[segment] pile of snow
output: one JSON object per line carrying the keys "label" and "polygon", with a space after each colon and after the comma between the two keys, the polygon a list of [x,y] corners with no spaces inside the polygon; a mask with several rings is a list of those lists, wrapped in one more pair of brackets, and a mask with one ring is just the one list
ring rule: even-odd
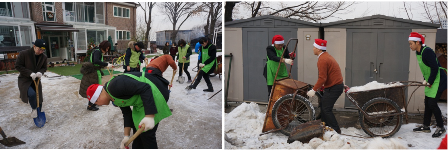
{"label": "pile of snow", "polygon": [[363,86],[359,86],[351,87],[349,91],[348,91],[349,93],[352,92],[366,91],[370,90],[386,88],[391,87],[399,86],[403,85],[402,83],[398,82],[386,84],[384,83],[378,83],[377,81],[373,81],[371,82],[370,82]]}
{"label": "pile of snow", "polygon": [[[390,138],[383,139],[379,137],[373,138],[359,138],[337,134],[335,131],[326,131],[322,139],[318,138],[314,138],[307,143],[296,141],[290,144],[287,143],[288,137],[279,132],[276,132],[259,136],[262,131],[265,115],[260,110],[256,103],[242,103],[242,104],[229,113],[225,114],[225,149],[298,149],[398,149],[415,148],[419,149],[426,148],[437,148],[443,138],[431,138],[431,134],[428,134],[412,132],[412,128],[415,128],[416,124],[407,124],[402,126],[400,131]],[[357,129],[353,127],[341,128],[343,134],[370,137],[361,129]],[[436,129],[432,129],[433,133]]]}
{"label": "pile of snow", "polygon": [[[10,147],[0,144],[0,149],[10,148],[17,149],[114,149],[119,148],[120,143],[124,136],[123,131],[123,118],[120,109],[111,105],[105,106],[100,106],[98,111],[87,111],[87,100],[78,95],[80,80],[69,76],[61,76],[47,71],[41,81],[43,92],[43,108],[48,122],[41,129],[35,126],[32,118],[30,118],[31,109],[30,105],[21,101],[19,97],[18,81],[18,73],[10,74],[0,75],[0,126],[8,136],[15,137],[27,143],[26,144]],[[173,111],[173,115],[161,121],[157,131],[157,142],[159,148],[168,149],[178,149],[182,148],[195,149],[222,149],[222,91],[211,99],[206,100],[215,93],[204,92],[201,90],[207,88],[205,81],[201,81],[196,90],[191,91],[188,95],[185,88],[188,84],[181,84],[174,82],[172,87],[168,104]],[[210,78],[216,92],[222,87],[222,81],[217,77]],[[170,81],[172,76],[172,70],[169,66],[163,76]],[[108,81],[111,76],[103,76],[103,81]],[[190,70],[194,67],[189,67],[190,73],[195,76],[197,73]],[[197,64],[197,59],[191,59],[193,64]],[[122,70],[122,67],[121,67],[114,70]],[[197,58],[197,54],[192,56]],[[174,76],[177,78],[178,74]]]}

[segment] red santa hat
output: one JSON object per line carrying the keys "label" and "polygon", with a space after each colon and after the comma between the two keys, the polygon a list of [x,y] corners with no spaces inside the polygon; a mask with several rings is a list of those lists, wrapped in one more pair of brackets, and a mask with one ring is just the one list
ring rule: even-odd
{"label": "red santa hat", "polygon": [[315,39],[315,41],[313,45],[315,47],[321,50],[326,50],[326,47],[327,41],[322,39]]}
{"label": "red santa hat", "polygon": [[101,92],[102,92],[103,86],[102,86],[99,84],[93,84],[89,86],[86,92],[86,94],[88,99],[91,103],[95,103],[97,100]]}
{"label": "red santa hat", "polygon": [[425,46],[425,38],[420,34],[416,32],[411,32],[408,39],[410,41],[420,41],[422,42],[422,46]]}
{"label": "red santa hat", "polygon": [[272,46],[275,44],[284,44],[284,38],[280,35],[275,35],[272,39]]}

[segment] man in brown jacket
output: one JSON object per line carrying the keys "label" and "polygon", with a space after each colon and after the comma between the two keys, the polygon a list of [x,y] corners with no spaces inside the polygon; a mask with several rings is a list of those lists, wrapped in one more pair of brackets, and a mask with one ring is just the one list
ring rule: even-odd
{"label": "man in brown jacket", "polygon": [[171,66],[175,72],[177,69],[177,67],[174,61],[170,55],[168,54],[166,54],[159,57],[152,59],[148,65],[146,66],[148,74],[149,73],[157,74],[161,76],[162,76],[163,72],[169,67],[167,66]]}
{"label": "man in brown jacket", "polygon": [[[18,77],[18,85],[20,92],[20,96],[21,100],[25,103],[30,103],[32,110],[31,115],[32,119],[37,117],[36,107],[37,109],[36,92],[36,88],[33,80],[36,80],[36,78],[41,78],[44,73],[46,72],[47,68],[47,56],[44,54],[46,45],[45,41],[41,39],[37,39],[33,44],[34,44],[32,48],[28,50],[22,51],[19,54],[16,60],[15,67],[20,73]],[[39,104],[41,108],[42,106],[43,97],[42,90],[42,86],[39,81]]]}
{"label": "man in brown jacket", "polygon": [[314,96],[317,90],[324,86],[324,94],[321,100],[321,121],[332,128],[338,133],[340,134],[341,132],[336,119],[332,111],[335,103],[342,93],[344,87],[343,83],[343,79],[339,65],[336,61],[331,55],[326,52],[326,47],[327,41],[320,39],[315,39],[315,43],[313,44],[314,48],[313,47],[314,55],[318,55],[318,60],[317,64],[318,70],[318,80],[314,86],[311,90],[306,93],[310,98]]}

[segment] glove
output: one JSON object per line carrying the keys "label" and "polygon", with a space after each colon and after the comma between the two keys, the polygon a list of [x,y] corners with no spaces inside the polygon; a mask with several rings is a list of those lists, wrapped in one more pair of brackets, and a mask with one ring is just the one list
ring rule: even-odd
{"label": "glove", "polygon": [[430,84],[425,81],[427,80],[423,80],[423,83],[421,84],[428,85]]}
{"label": "glove", "polygon": [[36,78],[41,78],[42,77],[42,73],[38,72],[36,74]]}
{"label": "glove", "polygon": [[291,58],[295,58],[296,56],[297,55],[293,52],[289,53],[289,55]]}
{"label": "glove", "polygon": [[288,65],[292,65],[293,64],[293,60],[291,59],[284,59],[285,63],[290,64]]}
{"label": "glove", "polygon": [[141,125],[144,124],[145,124],[144,132],[145,131],[150,130],[154,128],[155,124],[154,119],[154,117],[145,117],[140,121],[139,125],[139,129]]}
{"label": "glove", "polygon": [[120,149],[128,149],[125,147],[125,143],[129,140],[129,136],[125,136],[121,142],[120,147]]}
{"label": "glove", "polygon": [[113,65],[108,63],[107,67],[110,68],[114,67],[113,66]]}
{"label": "glove", "polygon": [[206,64],[201,63],[200,62],[199,67],[203,68],[205,65]]}
{"label": "glove", "polygon": [[31,73],[30,77],[31,77],[34,81],[36,77],[36,74],[35,73]]}
{"label": "glove", "polygon": [[312,89],[308,91],[307,94],[309,98],[313,97],[315,95],[315,91]]}
{"label": "glove", "polygon": [[174,72],[177,72],[177,69],[175,69]]}

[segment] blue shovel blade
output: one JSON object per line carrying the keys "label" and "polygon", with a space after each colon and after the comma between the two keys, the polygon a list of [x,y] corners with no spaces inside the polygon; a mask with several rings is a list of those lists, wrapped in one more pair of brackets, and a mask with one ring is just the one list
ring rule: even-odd
{"label": "blue shovel blade", "polygon": [[40,128],[43,127],[46,122],[46,120],[45,113],[43,112],[41,112],[41,108],[39,108],[41,107],[37,108],[37,117],[35,118],[33,118],[35,125]]}

